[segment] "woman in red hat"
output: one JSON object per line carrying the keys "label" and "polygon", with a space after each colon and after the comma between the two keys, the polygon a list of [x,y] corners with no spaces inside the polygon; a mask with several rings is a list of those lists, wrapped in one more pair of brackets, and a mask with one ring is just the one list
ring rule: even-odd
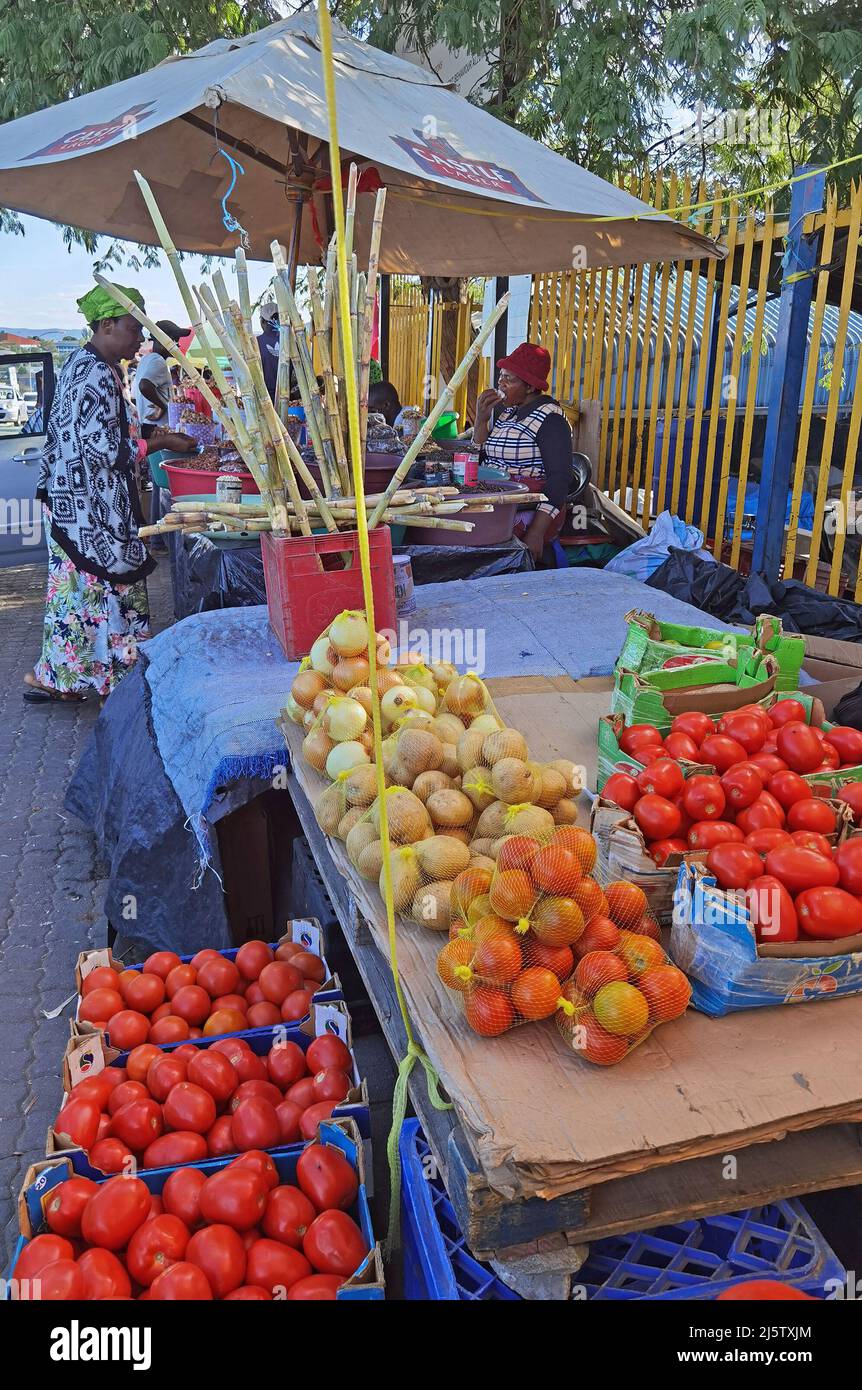
{"label": "woman in red hat", "polygon": [[[519,512],[515,530],[539,563],[545,546],[561,531],[572,474],[572,432],[559,403],[547,394],[551,358],[545,348],[525,341],[508,356],[497,360],[499,390],[490,388],[479,395],[472,441],[480,447],[482,463],[504,468],[512,480],[525,484],[533,491],[543,492],[548,500],[539,504],[534,511]],[[491,413],[502,404],[493,423]]]}

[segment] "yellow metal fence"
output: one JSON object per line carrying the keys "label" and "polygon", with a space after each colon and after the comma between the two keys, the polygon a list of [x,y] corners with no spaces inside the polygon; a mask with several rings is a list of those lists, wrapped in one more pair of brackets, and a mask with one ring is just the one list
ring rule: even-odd
{"label": "yellow metal fence", "polygon": [[[433,403],[446,384],[446,375],[441,366],[441,351],[445,334],[454,334],[454,365],[463,358],[473,338],[471,323],[472,303],[446,303],[436,298],[432,307],[419,284],[393,277],[390,308],[389,353],[389,378],[395,386],[402,404],[426,408]],[[465,427],[468,417],[468,385],[465,381],[456,393],[453,409],[457,415],[460,429]],[[487,357],[479,359],[477,391],[483,390],[488,385],[490,362]]]}

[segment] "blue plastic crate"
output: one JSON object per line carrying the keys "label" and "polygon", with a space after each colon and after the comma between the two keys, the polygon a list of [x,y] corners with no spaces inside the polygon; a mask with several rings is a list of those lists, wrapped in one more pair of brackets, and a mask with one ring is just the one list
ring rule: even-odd
{"label": "blue plastic crate", "polygon": [[[692,1220],[592,1242],[589,1257],[574,1280],[589,1300],[660,1299],[711,1299],[746,1277],[777,1279],[809,1293],[823,1295],[827,1280],[846,1278],[844,1268],[799,1201],[782,1201],[742,1212]],[[402,1228],[404,1297],[415,1300],[495,1300],[519,1298],[489,1267],[474,1258],[466,1245],[444,1186],[438,1175],[418,1121],[409,1119],[403,1126],[399,1144],[402,1167]]]}

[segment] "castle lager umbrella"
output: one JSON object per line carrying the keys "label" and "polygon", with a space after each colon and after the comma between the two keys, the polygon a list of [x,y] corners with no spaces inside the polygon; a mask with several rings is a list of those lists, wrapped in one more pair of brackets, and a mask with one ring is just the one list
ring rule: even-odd
{"label": "castle lager umbrella", "polygon": [[[241,39],[217,41],[190,55],[171,58],[144,74],[0,126],[0,205],[137,242],[153,243],[155,234],[133,174],[137,167],[149,180],[174,239],[179,248],[202,253],[231,253],[244,230],[250,255],[267,260],[273,237],[290,246],[300,263],[316,263],[329,236],[327,128],[317,19],[302,13]],[[375,188],[388,187],[380,266],[384,272],[490,276],[722,254],[714,243],[488,115],[409,62],[367,46],[336,25],[334,38],[339,129],[342,152],[360,166],[355,238],[361,265],[367,257]]]}

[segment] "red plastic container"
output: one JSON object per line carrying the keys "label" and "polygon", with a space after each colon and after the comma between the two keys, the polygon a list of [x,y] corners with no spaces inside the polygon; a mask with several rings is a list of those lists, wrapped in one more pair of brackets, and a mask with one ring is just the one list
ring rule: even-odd
{"label": "red plastic container", "polygon": [[[288,659],[296,660],[307,654],[322,630],[344,609],[364,609],[364,603],[357,531],[306,537],[284,537],[262,532],[261,543],[264,575],[270,623]],[[395,584],[390,533],[388,527],[376,527],[369,535],[376,629],[396,630]],[[343,568],[341,557],[345,552],[353,552],[353,563],[349,569]]]}
{"label": "red plastic container", "polygon": [[[211,471],[178,466],[174,463],[163,463],[163,468],[169,479],[171,495],[175,498],[192,495],[215,495],[218,473]],[[252,474],[241,472],[236,474],[242,485],[243,494],[259,494],[259,489]]]}

